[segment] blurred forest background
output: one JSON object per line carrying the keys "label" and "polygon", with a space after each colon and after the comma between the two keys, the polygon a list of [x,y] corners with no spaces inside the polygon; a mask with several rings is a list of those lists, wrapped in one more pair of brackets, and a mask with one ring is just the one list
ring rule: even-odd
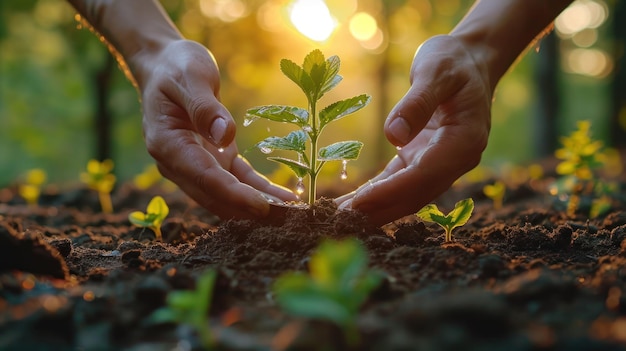
{"label": "blurred forest background", "polygon": [[[383,137],[382,124],[388,112],[409,87],[408,74],[415,49],[430,36],[449,32],[470,7],[473,1],[454,0],[161,0],[162,4],[184,35],[209,47],[219,63],[222,77],[221,99],[238,122],[237,142],[242,152],[269,135],[283,135],[287,129],[259,121],[246,128],[241,125],[246,108],[267,104],[304,105],[304,97],[279,71],[279,59],[287,58],[300,63],[307,52],[319,47],[327,56],[337,55],[341,58],[344,81],[325,98],[327,103],[362,93],[371,94],[373,103],[357,114],[342,120],[324,136],[327,142],[345,138],[364,140],[366,144],[359,161],[349,163],[350,180],[356,183],[370,177],[385,164],[395,151]],[[103,44],[87,29],[81,28],[70,5],[62,0],[1,0],[0,12],[0,186],[7,185],[32,168],[42,168],[48,173],[50,182],[75,182],[90,158],[112,158],[116,163],[115,171],[121,180],[128,180],[152,163],[142,139],[140,106],[136,92],[120,71]],[[594,134],[611,145],[624,144],[626,124],[626,86],[624,48],[626,25],[626,2],[613,0],[577,0],[556,20],[556,31],[527,53],[499,85],[494,99],[492,135],[481,164],[496,168],[509,164],[523,164],[550,153],[558,143],[557,137],[574,130],[576,119],[592,120]],[[245,154],[257,169],[285,184],[289,174],[255,150]]]}

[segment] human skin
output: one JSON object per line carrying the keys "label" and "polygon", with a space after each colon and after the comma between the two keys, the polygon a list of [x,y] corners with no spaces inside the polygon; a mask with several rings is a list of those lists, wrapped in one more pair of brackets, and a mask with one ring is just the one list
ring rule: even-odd
{"label": "human skin", "polygon": [[222,218],[261,218],[269,215],[270,205],[267,199],[273,197],[282,200],[297,200],[296,196],[289,190],[275,185],[254,170],[240,154],[234,140],[236,129],[234,120],[219,98],[219,69],[209,50],[195,42],[184,39],[156,0],[68,0],[81,16],[109,45],[125,72],[140,92],[142,101],[144,138],[148,152],[155,160],[161,174],[173,181],[186,193],[201,205]]}
{"label": "human skin", "polygon": [[445,191],[461,176],[479,164],[482,153],[487,145],[491,118],[491,108],[494,91],[499,81],[524,50],[549,31],[553,20],[572,1],[556,0],[483,0],[477,2],[451,33],[430,38],[417,49],[410,71],[410,88],[389,114],[384,125],[385,135],[392,144],[399,148],[397,155],[389,162],[382,172],[353,192],[337,199],[341,208],[352,208],[365,213],[373,224],[381,225],[416,212]]}

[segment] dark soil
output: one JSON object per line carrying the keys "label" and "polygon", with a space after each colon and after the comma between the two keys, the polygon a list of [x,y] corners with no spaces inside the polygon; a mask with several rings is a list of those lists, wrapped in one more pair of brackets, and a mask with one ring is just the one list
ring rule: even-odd
{"label": "dark soil", "polygon": [[[475,214],[466,225],[453,231],[454,243],[443,243],[443,230],[409,217],[381,228],[371,226],[356,212],[336,212],[331,201],[323,201],[310,211],[289,211],[284,223],[271,225],[242,220],[221,222],[179,193],[164,193],[158,189],[139,191],[125,185],[114,192],[115,215],[100,214],[96,195],[83,189],[46,194],[37,207],[26,206],[12,188],[0,190],[0,350],[189,350],[198,347],[197,340],[186,326],[150,323],[148,316],[163,305],[169,291],[194,288],[196,277],[210,267],[218,271],[210,316],[218,350],[348,350],[339,328],[326,322],[300,319],[284,314],[273,301],[271,287],[276,277],[289,270],[306,270],[309,256],[323,238],[358,237],[369,251],[371,267],[385,273],[385,279],[363,307],[358,319],[360,341],[355,350],[626,350],[626,192],[623,185],[610,212],[592,220],[582,213],[571,219],[555,207],[543,184],[523,185],[509,190],[503,209],[494,210],[491,201],[482,196],[482,183],[454,189],[437,201],[446,213],[455,201],[471,196],[476,202]],[[172,209],[163,227],[164,242],[156,242],[152,231],[131,226],[126,217],[132,210],[143,210],[152,196],[162,194]]]}

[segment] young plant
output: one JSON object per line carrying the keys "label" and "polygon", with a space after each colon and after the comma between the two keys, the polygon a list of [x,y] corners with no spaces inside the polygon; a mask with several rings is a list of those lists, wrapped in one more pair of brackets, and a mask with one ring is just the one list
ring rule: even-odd
{"label": "young plant", "polygon": [[145,213],[139,211],[135,211],[129,214],[128,218],[131,223],[139,227],[148,228],[152,229],[155,234],[157,240],[162,241],[161,225],[169,213],[169,208],[164,199],[160,196],[155,196],[149,203]]}
{"label": "young plant", "polygon": [[368,269],[368,253],[360,242],[355,239],[340,241],[326,241],[321,244],[311,258],[309,265],[310,271],[308,275],[302,272],[289,272],[282,275],[274,282],[273,289],[277,302],[283,310],[292,315],[330,321],[343,328],[347,342],[351,345],[358,343],[358,332],[356,326],[356,318],[360,307],[366,300],[372,290],[380,284],[382,275]]}
{"label": "young plant", "polygon": [[18,191],[21,197],[31,206],[36,206],[41,193],[41,187],[46,181],[47,176],[45,172],[41,169],[36,168],[28,171],[25,176],[24,183],[20,184]]}
{"label": "young plant", "polygon": [[468,221],[472,214],[474,207],[474,202],[472,198],[467,198],[456,203],[454,208],[448,215],[444,215],[437,207],[435,204],[429,204],[415,214],[424,221],[438,223],[445,231],[445,242],[452,242],[452,230],[457,227],[464,225]]}
{"label": "young plant", "polygon": [[209,312],[216,276],[215,270],[207,270],[197,279],[195,290],[189,291],[173,291],[168,294],[166,301],[166,306],[155,311],[150,317],[150,321],[156,323],[172,322],[191,326],[197,334],[203,347],[207,349],[212,349],[215,343],[209,324]]}
{"label": "young plant", "polygon": [[[342,179],[347,178],[346,167],[347,162],[358,158],[363,143],[359,141],[340,141],[324,147],[318,148],[318,139],[322,131],[329,123],[340,119],[365,107],[371,100],[370,96],[366,94],[335,102],[320,109],[318,104],[323,95],[339,84],[343,77],[338,74],[340,66],[340,59],[336,56],[332,56],[326,59],[320,50],[314,50],[306,56],[301,66],[287,59],[280,60],[280,68],[282,73],[295,83],[303,91],[309,104],[306,109],[298,107],[282,105],[269,105],[252,108],[247,110],[243,126],[248,126],[254,121],[261,118],[277,122],[290,123],[296,125],[299,129],[290,133],[284,137],[269,137],[256,144],[261,152],[268,154],[275,150],[295,151],[298,156],[297,160],[283,157],[268,157],[268,159],[288,166],[299,179],[295,189],[298,196],[305,192],[303,178],[309,176],[309,188],[308,201],[311,205],[316,199],[316,183],[318,174],[326,162],[333,161],[339,161],[343,162]],[[309,144],[309,150],[307,154],[307,144]]]}
{"label": "young plant", "polygon": [[557,165],[556,172],[565,177],[550,190],[554,194],[564,194],[568,199],[566,211],[569,216],[574,216],[581,205],[582,197],[592,197],[606,195],[601,193],[604,188],[599,180],[595,177],[594,170],[603,165],[605,156],[602,150],[604,144],[600,141],[592,140],[590,133],[591,123],[585,120],[577,122],[577,129],[568,136],[560,138],[563,147],[555,151],[555,156],[562,161]]}
{"label": "young plant", "polygon": [[114,166],[113,161],[108,159],[101,162],[94,159],[88,161],[86,172],[82,172],[80,175],[81,180],[90,188],[97,191],[102,211],[105,213],[113,213],[113,208],[110,195],[116,181],[116,177],[111,172]]}
{"label": "young plant", "polygon": [[491,185],[485,185],[483,188],[483,192],[488,198],[492,199],[494,205],[494,209],[499,209],[503,206],[503,201],[506,190],[505,184],[501,181],[497,181]]}

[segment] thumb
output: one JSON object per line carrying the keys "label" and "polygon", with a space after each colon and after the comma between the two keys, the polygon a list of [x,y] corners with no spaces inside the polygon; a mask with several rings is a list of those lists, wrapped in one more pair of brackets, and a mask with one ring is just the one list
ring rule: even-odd
{"label": "thumb", "polygon": [[417,86],[413,85],[405,95],[396,105],[392,110],[385,122],[384,127],[386,137],[393,145],[402,147],[410,142],[425,126],[439,104],[439,100],[426,86]]}
{"label": "thumb", "polygon": [[203,137],[217,147],[223,147],[229,145],[233,140],[235,136],[236,128],[233,118],[226,108],[219,102],[215,96],[211,95],[207,95],[199,97],[190,97],[186,100],[185,109],[192,124],[197,132]]}

